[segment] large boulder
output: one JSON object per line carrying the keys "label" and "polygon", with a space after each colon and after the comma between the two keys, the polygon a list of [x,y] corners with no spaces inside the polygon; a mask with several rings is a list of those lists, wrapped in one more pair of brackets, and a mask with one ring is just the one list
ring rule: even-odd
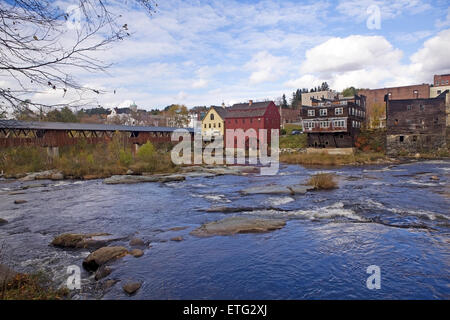
{"label": "large boulder", "polygon": [[278,219],[248,218],[250,217],[230,217],[222,220],[204,224],[200,227],[192,231],[191,235],[203,237],[218,235],[231,235],[239,233],[257,233],[266,232],[283,228],[286,223],[284,220]]}
{"label": "large boulder", "polygon": [[185,176],[178,174],[165,175],[161,174],[157,174],[153,175],[148,176],[144,175],[139,176],[135,175],[115,175],[102,181],[106,184],[129,184],[149,182],[164,182],[181,181],[185,180]]}
{"label": "large boulder", "polygon": [[120,240],[123,238],[114,237],[107,233],[93,233],[87,234],[65,233],[67,234],[62,234],[54,238],[51,244],[57,247],[66,248],[98,248],[103,247],[114,241]]}
{"label": "large boulder", "polygon": [[100,267],[110,261],[118,259],[128,254],[128,250],[124,247],[118,246],[113,246],[111,247],[104,247],[92,252],[89,256],[85,258],[83,262],[83,266],[86,270],[91,271],[96,271]]}

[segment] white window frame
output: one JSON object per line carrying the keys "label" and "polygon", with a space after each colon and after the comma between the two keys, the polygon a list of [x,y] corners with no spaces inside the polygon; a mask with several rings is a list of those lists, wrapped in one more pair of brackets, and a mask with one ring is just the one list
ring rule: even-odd
{"label": "white window frame", "polygon": [[308,110],[308,116],[315,116],[315,110]]}
{"label": "white window frame", "polygon": [[319,113],[320,111],[320,116],[327,116],[327,109],[320,109],[320,110]]}
{"label": "white window frame", "polygon": [[342,115],[343,113],[343,108],[341,107],[337,108],[335,108],[335,115]]}

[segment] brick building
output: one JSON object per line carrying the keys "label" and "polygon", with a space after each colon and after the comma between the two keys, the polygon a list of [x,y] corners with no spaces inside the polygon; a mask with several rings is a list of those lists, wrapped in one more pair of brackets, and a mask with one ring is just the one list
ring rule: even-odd
{"label": "brick building", "polygon": [[[225,123],[225,130],[232,129],[242,129],[245,131],[252,128],[256,130],[258,141],[261,137],[259,135],[259,129],[267,129],[267,143],[270,143],[271,139],[271,129],[280,129],[280,114],[277,107],[273,101],[259,102],[254,102],[250,99],[248,103],[233,104],[233,106],[226,108]],[[225,137],[226,139],[226,132]]]}
{"label": "brick building", "polygon": [[343,98],[337,98],[333,100],[323,99],[320,100],[312,99],[312,106],[302,106],[303,130],[308,134],[308,147],[317,148],[346,148],[353,147],[355,143],[356,137],[364,123],[366,116],[366,108],[365,97],[361,95],[357,95],[353,97]]}
{"label": "brick building", "polygon": [[450,74],[445,74],[443,75],[434,75],[434,79],[433,84],[435,87],[442,86],[448,86],[450,83]]}
{"label": "brick building", "polygon": [[430,97],[430,84],[423,84],[419,85],[415,85],[396,87],[373,89],[364,89],[358,90],[358,94],[366,96],[366,106],[368,117],[368,125],[371,127],[385,127],[385,95],[388,95],[391,100],[407,99],[428,98]]}
{"label": "brick building", "polygon": [[301,122],[301,109],[290,109],[282,108],[281,111],[281,127],[285,128],[284,127],[285,124],[300,124]]}
{"label": "brick building", "polygon": [[387,134],[386,146],[388,155],[413,154],[417,153],[432,152],[442,148],[446,147],[446,123],[445,102],[447,91],[435,98],[402,99],[392,100],[386,96]]}

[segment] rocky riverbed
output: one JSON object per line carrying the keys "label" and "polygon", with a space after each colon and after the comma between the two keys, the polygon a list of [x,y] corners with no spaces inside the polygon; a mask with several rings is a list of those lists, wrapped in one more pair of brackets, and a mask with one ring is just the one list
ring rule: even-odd
{"label": "rocky riverbed", "polygon": [[[68,266],[77,266],[81,269],[82,289],[70,291],[70,299],[112,298],[117,299],[230,298],[253,299],[350,298],[445,298],[448,294],[448,271],[449,197],[450,161],[427,161],[389,166],[340,167],[336,169],[306,169],[300,166],[283,166],[277,176],[260,176],[256,167],[189,167],[174,175],[127,175],[89,181],[38,179],[0,180],[0,241],[3,264],[18,272],[46,272],[57,285],[66,286]],[[331,172],[338,177],[339,188],[329,191],[315,191],[304,185],[310,176],[318,172]],[[375,292],[365,288],[366,267],[373,264],[379,265],[383,274],[383,290]]]}

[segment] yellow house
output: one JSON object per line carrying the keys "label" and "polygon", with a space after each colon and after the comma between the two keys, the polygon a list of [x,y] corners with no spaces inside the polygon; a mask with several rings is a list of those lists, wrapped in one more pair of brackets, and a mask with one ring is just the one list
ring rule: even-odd
{"label": "yellow house", "polygon": [[205,136],[224,135],[224,127],[225,121],[226,109],[222,107],[212,106],[211,107],[206,114],[202,120],[202,135]]}

